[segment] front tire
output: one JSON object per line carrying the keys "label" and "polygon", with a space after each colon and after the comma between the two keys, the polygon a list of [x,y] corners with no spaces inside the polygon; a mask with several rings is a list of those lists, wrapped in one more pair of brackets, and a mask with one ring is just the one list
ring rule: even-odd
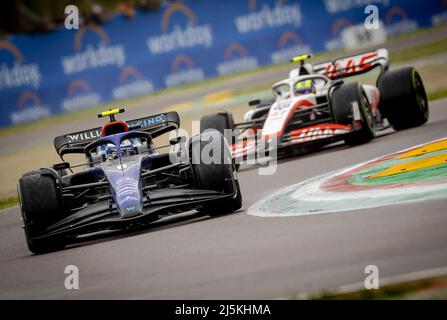
{"label": "front tire", "polygon": [[57,250],[64,247],[63,241],[53,239],[39,239],[38,237],[43,235],[46,228],[47,227],[58,220],[62,212],[62,202],[59,189],[56,170],[48,169],[39,169],[27,173],[23,175],[18,184],[18,194],[20,203],[21,213],[24,225],[25,236],[28,247],[31,252],[38,254]]}
{"label": "front tire", "polygon": [[[218,131],[225,137],[229,138],[229,133],[231,133],[231,140],[229,140],[229,143],[234,144],[236,140],[234,136],[234,122],[232,114],[228,112],[223,112],[214,114],[207,115],[202,117],[200,121],[200,133],[210,129],[214,129]],[[235,169],[239,169],[240,164],[234,161]]]}
{"label": "front tire", "polygon": [[[192,138],[191,147],[191,159],[193,172],[195,176],[198,187],[202,189],[234,194],[234,198],[213,201],[205,205],[197,211],[203,212],[211,216],[219,215],[234,212],[242,207],[242,197],[235,167],[231,159],[231,152],[225,139],[221,133],[216,130],[210,130]],[[219,144],[221,153],[217,163],[213,161],[210,163],[204,161],[201,156],[203,148],[210,148],[206,145],[211,144]]]}
{"label": "front tire", "polygon": [[380,92],[380,110],[384,117],[386,117],[391,126],[396,130],[401,130],[414,127],[419,126],[427,122],[429,117],[429,113],[428,100],[422,80],[418,72],[412,67],[409,67],[386,72],[379,78],[378,85]]}
{"label": "front tire", "polygon": [[356,104],[361,117],[360,118],[361,128],[355,130],[346,137],[345,142],[350,146],[360,145],[371,141],[375,136],[375,124],[369,103],[363,88],[357,83],[350,83],[352,84],[347,84],[335,89],[332,95],[332,109],[336,123],[351,126],[354,124],[354,109]]}

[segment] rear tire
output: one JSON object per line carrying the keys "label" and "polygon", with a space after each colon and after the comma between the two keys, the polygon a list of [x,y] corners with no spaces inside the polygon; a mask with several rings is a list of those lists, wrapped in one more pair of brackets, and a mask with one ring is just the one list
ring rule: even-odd
{"label": "rear tire", "polygon": [[18,192],[25,234],[26,241],[30,251],[37,254],[48,252],[60,249],[64,247],[63,242],[55,239],[35,239],[43,234],[46,227],[56,222],[61,215],[63,208],[59,188],[56,171],[49,169],[39,169],[27,173],[23,175],[18,184]]}
{"label": "rear tire", "polygon": [[357,83],[351,83],[342,86],[334,90],[331,101],[332,105],[332,108],[336,123],[346,125],[352,126],[354,122],[353,102],[356,102],[360,113],[362,125],[361,129],[356,130],[349,134],[345,139],[346,144],[353,146],[366,143],[372,140],[375,136],[375,124],[369,103],[363,88]]}
{"label": "rear tire", "polygon": [[[198,210],[212,216],[233,212],[241,208],[242,204],[242,197],[237,176],[236,170],[231,160],[231,152],[225,139],[221,133],[216,130],[210,131],[192,138],[191,147],[191,154],[192,166],[197,182],[199,188],[207,190],[212,190],[229,193],[236,191],[233,199],[228,199],[213,201],[211,203],[205,204],[203,208]],[[204,163],[201,154],[202,149],[211,143],[219,143],[221,147],[221,153],[219,163]]]}
{"label": "rear tire", "polygon": [[[229,143],[234,144],[236,139],[233,137],[234,131],[234,122],[232,114],[227,112],[218,113],[204,116],[200,119],[200,132],[204,132],[205,130],[214,129],[220,132],[224,137],[229,137],[225,134],[225,130],[231,130],[232,135],[231,136],[231,141],[228,141]],[[240,164],[234,161],[234,163],[236,170],[239,169]]]}
{"label": "rear tire", "polygon": [[422,80],[418,72],[412,67],[409,67],[386,72],[379,78],[378,85],[380,92],[380,110],[384,117],[386,117],[391,126],[396,130],[400,130],[419,126],[427,122],[429,114],[428,100]]}

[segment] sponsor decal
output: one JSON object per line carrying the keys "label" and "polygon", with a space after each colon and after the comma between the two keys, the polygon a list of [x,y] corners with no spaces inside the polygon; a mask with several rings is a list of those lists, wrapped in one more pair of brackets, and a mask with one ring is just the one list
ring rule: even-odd
{"label": "sponsor decal", "polygon": [[316,103],[314,94],[307,94],[309,95],[304,95],[296,99],[289,99],[274,103],[270,109],[269,114],[265,122],[264,126],[262,130],[262,138],[267,139],[271,136],[275,135],[280,138],[283,135],[285,127],[288,122],[298,108],[308,108],[313,107]]}
{"label": "sponsor decal", "polygon": [[152,116],[145,118],[128,121],[127,122],[129,126],[134,126],[141,125],[143,128],[155,126],[160,124],[166,122],[166,114],[160,114],[158,115]]}
{"label": "sponsor decal", "polygon": [[219,75],[226,75],[234,73],[240,72],[258,67],[258,59],[254,56],[249,56],[246,48],[240,44],[234,42],[229,44],[225,50],[224,55],[225,61],[218,64],[216,68]]}
{"label": "sponsor decal", "polygon": [[80,79],[73,79],[68,86],[67,97],[62,100],[61,108],[65,111],[72,111],[85,108],[99,104],[103,101],[99,94],[92,91],[87,81]]}
{"label": "sponsor decal", "polygon": [[337,135],[349,133],[352,129],[348,126],[333,124],[321,124],[323,125],[318,125],[301,129],[295,130],[290,132],[291,138],[291,143],[300,143],[317,140],[332,137]]}
{"label": "sponsor decal", "polygon": [[385,29],[388,36],[392,36],[410,32],[414,31],[418,29],[418,25],[417,21],[409,19],[405,10],[400,7],[391,7],[386,14],[385,19],[386,24],[385,25]]}
{"label": "sponsor decal", "polygon": [[51,112],[49,107],[43,104],[35,92],[31,91],[25,91],[21,93],[18,99],[17,110],[10,114],[10,119],[13,124],[18,124],[30,122],[49,116]]}
{"label": "sponsor decal", "polygon": [[134,179],[131,177],[126,176],[118,179],[116,183],[116,195],[119,203],[123,203],[121,202],[131,200],[139,201],[139,194],[138,181]]}
{"label": "sponsor decal", "polygon": [[290,25],[297,27],[301,26],[302,22],[302,17],[300,5],[298,3],[288,4],[284,1],[278,1],[271,7],[265,4],[259,9],[256,0],[249,0],[248,5],[249,13],[244,15],[236,16],[234,19],[235,26],[239,34],[245,34],[283,26]]}
{"label": "sponsor decal", "polygon": [[154,86],[152,82],[148,80],[144,79],[140,72],[133,66],[126,66],[121,72],[119,76],[119,85],[112,89],[112,95],[114,99],[119,100],[131,97],[145,94],[153,92]]}
{"label": "sponsor decal", "polygon": [[[179,54],[174,59],[171,64],[171,70],[173,71],[165,76],[165,85],[168,87],[176,86],[182,84],[194,82],[204,80],[205,76],[204,71],[200,68],[195,67],[194,63],[189,55],[183,54]],[[185,66],[187,68],[181,68],[181,66]]]}
{"label": "sponsor decal", "polygon": [[[111,66],[121,67],[125,64],[126,58],[124,46],[120,44],[111,44],[111,41],[107,33],[99,26],[94,25],[92,26],[85,26],[76,31],[74,42],[74,50],[77,52],[73,55],[61,57],[61,62],[64,74],[69,75],[79,73],[85,71]],[[100,41],[97,45],[87,44],[85,49],[82,51],[82,41],[87,30],[95,32],[99,37]]]}
{"label": "sponsor decal", "polygon": [[278,42],[278,50],[272,52],[271,59],[272,63],[278,63],[290,60],[294,56],[308,53],[312,51],[310,46],[306,45],[302,43],[301,39],[296,32],[292,31],[286,31],[280,35]]}
{"label": "sponsor decal", "polygon": [[101,128],[95,128],[97,129],[86,130],[86,131],[69,134],[65,135],[68,141],[68,143],[74,143],[95,140],[101,137]]}
{"label": "sponsor decal", "polygon": [[[150,37],[146,40],[146,44],[151,54],[160,54],[172,52],[181,49],[198,47],[207,48],[211,47],[213,43],[213,33],[211,25],[207,24],[198,24],[197,18],[189,7],[180,1],[171,2],[163,14],[161,22],[161,30],[162,34],[160,35]],[[174,25],[172,30],[168,30],[172,15],[177,12],[186,17],[188,21],[186,26]]]}
{"label": "sponsor decal", "polygon": [[[42,77],[38,64],[34,63],[26,63],[23,55],[19,49],[12,43],[8,41],[0,41],[0,89],[16,88],[24,86],[29,86],[35,89],[38,89],[40,85]],[[12,64],[5,63],[8,54],[14,57]]]}
{"label": "sponsor decal", "polygon": [[330,78],[332,78],[368,70],[375,66],[375,59],[380,58],[388,59],[387,52],[378,50],[379,51],[375,51],[340,59],[334,61],[316,65],[314,67],[317,72],[325,75]]}

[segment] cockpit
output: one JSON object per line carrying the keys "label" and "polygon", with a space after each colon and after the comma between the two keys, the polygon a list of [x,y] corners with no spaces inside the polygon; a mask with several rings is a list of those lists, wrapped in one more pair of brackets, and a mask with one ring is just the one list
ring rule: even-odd
{"label": "cockpit", "polygon": [[329,80],[326,77],[313,75],[309,77],[298,77],[294,79],[288,79],[280,82],[276,84],[272,87],[273,93],[277,100],[282,100],[291,98],[299,96],[304,94],[315,93],[319,90],[325,87]]}

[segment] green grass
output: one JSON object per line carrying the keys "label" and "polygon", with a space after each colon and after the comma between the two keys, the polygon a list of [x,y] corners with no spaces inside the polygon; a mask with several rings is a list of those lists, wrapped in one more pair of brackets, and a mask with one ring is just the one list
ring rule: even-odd
{"label": "green grass", "polygon": [[19,201],[18,202],[18,197],[9,197],[0,200],[0,209],[2,209],[10,207],[17,205]]}
{"label": "green grass", "polygon": [[435,277],[437,278],[432,278],[408,282],[393,285],[389,285],[379,289],[365,290],[349,293],[342,293],[340,294],[328,292],[313,296],[309,299],[318,300],[355,300],[400,299],[406,299],[421,293],[426,293],[427,298],[437,295],[438,291],[445,289],[445,285],[446,277]]}
{"label": "green grass", "polygon": [[447,97],[447,89],[445,90],[439,90],[432,92],[428,93],[428,98],[430,101],[433,100],[439,99]]}
{"label": "green grass", "polygon": [[441,40],[422,45],[404,49],[393,52],[390,55],[390,63],[402,62],[422,57],[432,55],[443,52],[447,52],[447,40]]}

